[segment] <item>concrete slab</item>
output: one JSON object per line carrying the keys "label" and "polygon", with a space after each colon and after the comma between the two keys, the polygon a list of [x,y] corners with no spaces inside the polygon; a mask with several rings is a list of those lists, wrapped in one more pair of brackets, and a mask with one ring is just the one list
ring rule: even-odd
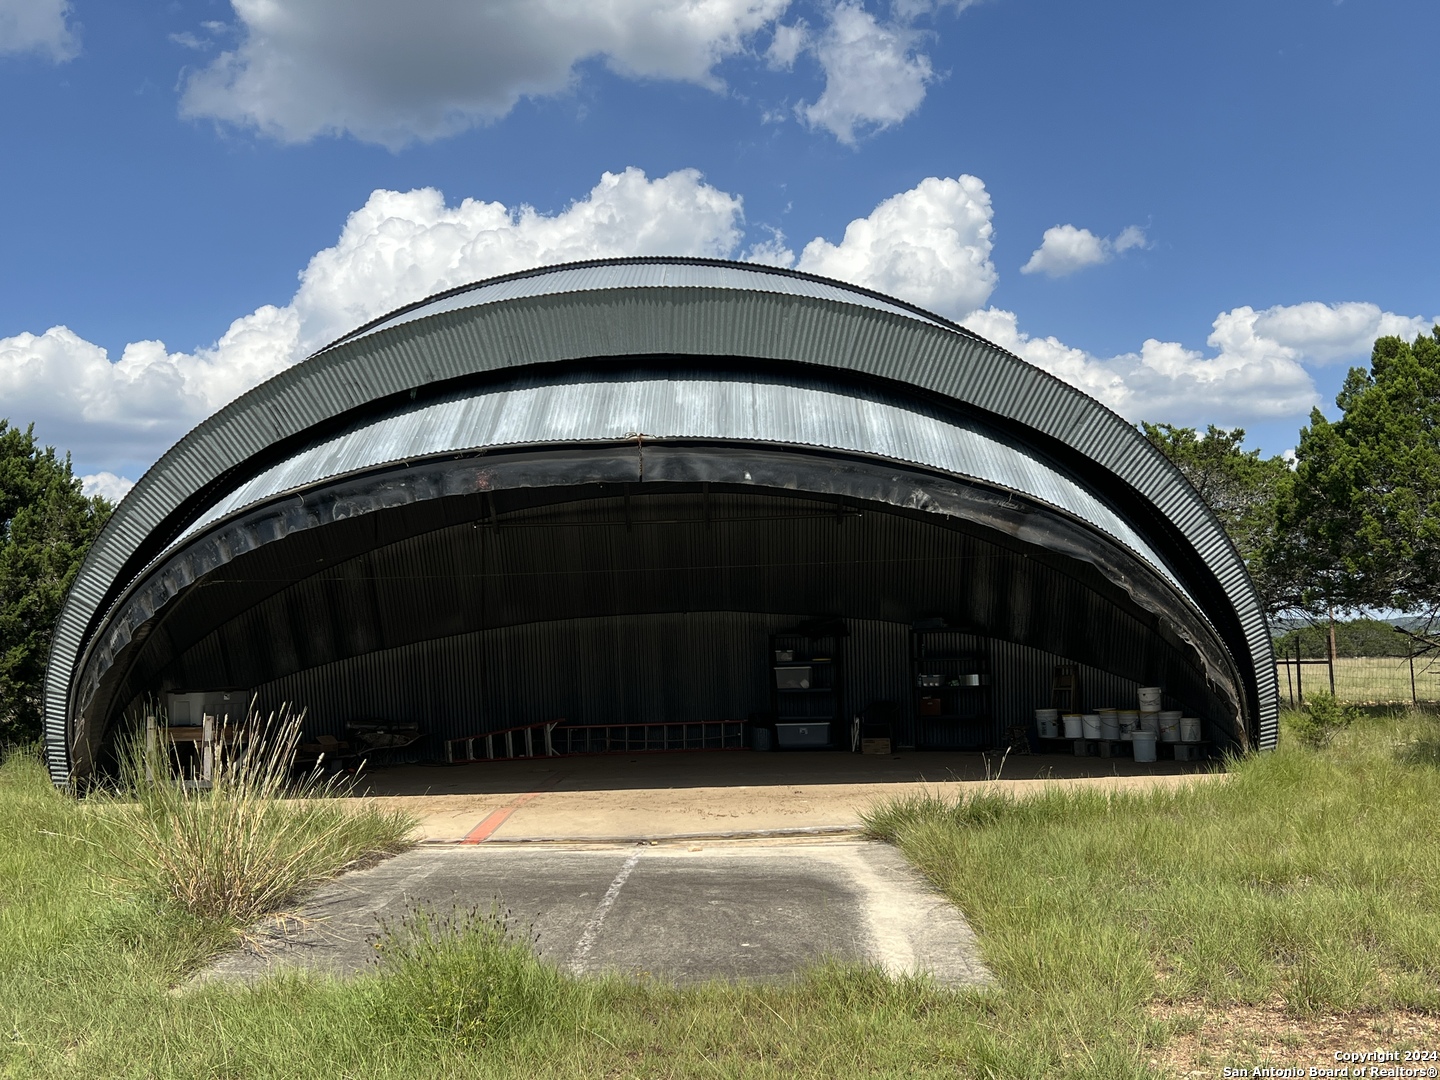
{"label": "concrete slab", "polygon": [[481,845],[420,848],[331,882],[295,915],[258,928],[252,944],[220,960],[199,979],[252,980],[288,967],[350,975],[375,964],[373,940],[383,921],[393,922],[420,907],[442,913],[474,906],[507,908],[515,925],[537,931],[540,956],[578,975],[611,971],[635,978],[653,977],[682,984],[710,980],[782,980],[823,959],[873,963],[892,973],[924,972],[947,986],[984,986],[990,982],[974,934],[959,911],[935,891],[887,844],[856,840],[589,846]]}
{"label": "concrete slab", "polygon": [[681,837],[758,836],[802,832],[856,831],[863,809],[886,797],[924,793],[951,799],[983,785],[1021,797],[1061,786],[1133,791],[1221,778],[1198,763],[1142,763],[1048,754],[1009,758],[998,779],[987,779],[986,759],[979,753],[910,753],[876,757],[831,752],[771,753],[734,752],[537,759],[452,767],[403,767],[380,770],[367,778],[361,790],[385,804],[413,814],[419,822],[417,839],[450,842],[659,839]]}

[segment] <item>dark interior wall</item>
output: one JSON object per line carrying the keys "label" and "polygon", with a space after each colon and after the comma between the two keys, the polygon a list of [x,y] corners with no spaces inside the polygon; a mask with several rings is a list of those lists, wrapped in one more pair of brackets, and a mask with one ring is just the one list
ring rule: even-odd
{"label": "dark interior wall", "polygon": [[[567,620],[484,631],[404,646],[303,671],[253,688],[264,711],[286,704],[307,709],[307,732],[343,735],[346,721],[371,719],[418,724],[431,738],[419,756],[440,756],[442,740],[559,718],[572,723],[671,722],[745,718],[770,706],[769,635],[794,629],[792,616],[726,612],[705,612]],[[928,741],[912,722],[911,628],[907,625],[870,620],[846,621],[844,716],[853,716],[875,700],[899,702],[902,719],[897,742]],[[1034,709],[1051,705],[1051,673],[1066,658],[1012,643],[957,633],[950,641],[965,652],[986,656],[992,675],[993,726],[985,734],[985,742],[999,741],[1007,726],[1018,723],[1033,729]],[[1082,665],[1080,675],[1088,706],[1133,707],[1137,682]]]}
{"label": "dark interior wall", "polygon": [[495,514],[495,505],[480,498],[455,499],[386,511],[279,540],[225,566],[170,606],[149,634],[118,701],[161,690],[245,687],[310,707],[319,731],[368,716],[419,721],[428,730],[458,735],[559,716],[597,720],[743,717],[769,703],[764,657],[768,634],[819,614],[841,615],[853,626],[848,679],[852,712],[871,699],[909,699],[909,625],[917,619],[940,617],[971,630],[993,661],[997,723],[1022,722],[1048,701],[1050,671],[1061,659],[1086,665],[1100,704],[1122,705],[1136,683],[1164,684],[1183,707],[1223,721],[1223,705],[1210,689],[1194,655],[1169,629],[1089,566],[948,518],[775,492],[600,490],[593,485],[552,502]]}

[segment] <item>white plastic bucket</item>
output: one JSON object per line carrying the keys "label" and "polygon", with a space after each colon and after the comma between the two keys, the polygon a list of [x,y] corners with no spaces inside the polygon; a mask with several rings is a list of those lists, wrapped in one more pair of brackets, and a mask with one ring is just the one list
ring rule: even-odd
{"label": "white plastic bucket", "polygon": [[1140,713],[1136,710],[1117,710],[1117,721],[1119,729],[1119,739],[1129,741],[1133,732],[1139,725]]}
{"label": "white plastic bucket", "polygon": [[1158,713],[1154,712],[1141,712],[1139,715],[1139,721],[1135,731],[1146,731],[1158,735]]}
{"label": "white plastic bucket", "polygon": [[1132,737],[1134,760],[1138,762],[1156,762],[1156,737],[1154,733],[1146,731],[1136,731]]}
{"label": "white plastic bucket", "polygon": [[1159,734],[1162,741],[1172,743],[1180,741],[1180,732],[1181,716],[1170,717],[1163,712],[1159,714]]}
{"label": "white plastic bucket", "polygon": [[1180,741],[1188,743],[1196,743],[1202,741],[1202,724],[1200,718],[1194,717],[1182,717],[1180,724]]}
{"label": "white plastic bucket", "polygon": [[1093,713],[1091,714],[1083,714],[1083,737],[1089,739],[1099,739],[1102,737],[1101,728],[1101,719],[1099,715]]}
{"label": "white plastic bucket", "polygon": [[1059,725],[1059,711],[1055,709],[1035,709],[1036,721],[1039,737],[1044,738],[1058,738],[1060,730]]}
{"label": "white plastic bucket", "polygon": [[1138,703],[1140,711],[1158,711],[1161,707],[1163,699],[1163,687],[1140,687],[1137,692]]}
{"label": "white plastic bucket", "polygon": [[1064,737],[1068,739],[1078,739],[1083,737],[1082,724],[1082,716],[1078,714],[1068,714],[1064,716]]}
{"label": "white plastic bucket", "polygon": [[1118,740],[1121,736],[1117,714],[1113,711],[1099,713],[1100,719],[1101,738],[1107,740]]}

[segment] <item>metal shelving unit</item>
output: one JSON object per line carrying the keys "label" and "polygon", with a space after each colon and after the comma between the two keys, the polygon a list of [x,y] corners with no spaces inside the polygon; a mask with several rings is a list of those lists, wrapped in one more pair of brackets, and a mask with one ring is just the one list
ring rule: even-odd
{"label": "metal shelving unit", "polygon": [[914,629],[911,633],[912,696],[916,746],[921,749],[983,749],[995,746],[1000,742],[993,715],[988,656],[963,647],[968,635],[945,629]]}
{"label": "metal shelving unit", "polygon": [[832,747],[843,728],[843,637],[836,633],[816,635],[797,633],[771,635],[770,642],[772,709],[775,717],[776,743],[779,748],[823,749]]}

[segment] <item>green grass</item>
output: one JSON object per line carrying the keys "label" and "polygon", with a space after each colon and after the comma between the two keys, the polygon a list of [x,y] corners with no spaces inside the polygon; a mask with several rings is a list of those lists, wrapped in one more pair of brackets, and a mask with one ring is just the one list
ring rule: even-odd
{"label": "green grass", "polygon": [[[1341,702],[1358,704],[1406,704],[1412,701],[1411,667],[1405,657],[1339,657],[1335,663],[1335,695]],[[1440,703],[1440,662],[1424,657],[1414,660],[1414,697],[1421,703]],[[1303,666],[1300,689],[1308,696],[1312,691],[1329,690],[1329,673],[1326,664],[1307,663]],[[1296,693],[1296,665],[1277,663],[1277,678],[1282,701],[1293,703]]]}
{"label": "green grass", "polygon": [[1323,751],[1307,750],[1289,738],[1279,751],[1234,762],[1227,781],[1138,794],[1056,790],[1019,801],[982,791],[958,804],[911,798],[880,806],[867,819],[871,834],[891,840],[966,912],[981,937],[1026,1041],[1056,1061],[1094,1054],[1097,1061],[1132,1060],[1159,1035],[1152,1020],[1156,1003],[1257,1004],[1280,1002],[1291,1016],[1401,1009],[1440,1012],[1440,845],[1435,842],[1434,809],[1440,802],[1436,719],[1422,714],[1362,718]]}
{"label": "green grass", "polygon": [[318,772],[296,779],[292,774],[304,716],[284,709],[266,718],[252,713],[244,726],[246,738],[220,748],[209,787],[194,789],[172,770],[167,747],[133,740],[122,750],[122,786],[113,796],[92,796],[97,820],[91,835],[115,854],[116,861],[133,886],[202,919],[249,923],[265,913],[280,910],[339,867],[365,857],[393,853],[406,848],[413,821],[401,813],[377,811],[373,803],[340,798],[347,791],[339,778],[324,779]]}
{"label": "green grass", "polygon": [[155,890],[139,888],[95,837],[97,808],[54,794],[34,761],[14,757],[0,772],[0,1075],[129,1077],[814,1077],[857,1076],[1136,1077],[1164,1075],[1149,1063],[1187,1022],[1161,1018],[1165,1003],[1273,1003],[1293,1014],[1407,1008],[1440,1013],[1440,863],[1433,822],[1440,795],[1440,724],[1428,716],[1365,717],[1321,752],[1293,746],[1237,763],[1227,780],[1172,792],[1113,796],[1057,791],[1014,802],[983,791],[957,805],[917,800],[878,807],[870,829],[898,844],[971,917],[1000,986],[994,991],[957,993],[855,967],[820,966],[792,985],[692,987],[571,978],[538,961],[525,940],[482,913],[424,913],[390,931],[375,972],[350,982],[290,974],[247,988],[220,985],[170,992],[233,935],[234,925],[200,919]]}

